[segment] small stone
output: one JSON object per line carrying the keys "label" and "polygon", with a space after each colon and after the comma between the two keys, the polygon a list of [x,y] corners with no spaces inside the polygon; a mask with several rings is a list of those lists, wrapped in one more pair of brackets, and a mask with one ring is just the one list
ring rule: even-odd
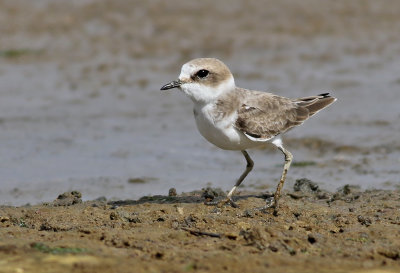
{"label": "small stone", "polygon": [[315,192],[317,191],[319,187],[317,184],[306,178],[301,178],[303,179],[297,179],[295,184],[294,187],[294,191],[299,192],[308,193]]}
{"label": "small stone", "polygon": [[66,192],[64,193],[59,195],[56,200],[54,200],[51,204],[54,206],[70,206],[75,204],[82,203],[82,198],[81,200],[82,195],[80,192],[76,191],[72,191],[70,192]]}
{"label": "small stone", "polygon": [[168,194],[168,196],[172,197],[177,196],[177,192],[175,188],[170,188]]}
{"label": "small stone", "polygon": [[119,219],[119,215],[114,211],[110,213],[110,219],[113,220],[118,220]]}
{"label": "small stone", "polygon": [[366,226],[367,227],[371,225],[372,223],[371,219],[370,218],[366,218],[360,215],[356,217],[358,218],[357,219],[359,223]]}
{"label": "small stone", "polygon": [[10,220],[10,218],[6,216],[0,216],[0,222],[2,223],[6,222]]}
{"label": "small stone", "polygon": [[182,207],[177,207],[176,209],[179,214],[182,215],[184,214],[184,211]]}
{"label": "small stone", "polygon": [[203,191],[202,196],[204,198],[208,200],[213,200],[217,197],[225,197],[226,195],[221,189],[217,188],[206,187],[208,188],[201,190]]}
{"label": "small stone", "polygon": [[360,186],[356,185],[353,185],[347,184],[342,187],[340,187],[337,191],[338,194],[343,195],[350,195],[348,194],[354,193],[360,190]]}
{"label": "small stone", "polygon": [[184,222],[186,226],[191,227],[195,226],[196,222],[197,224],[198,219],[197,217],[191,214],[192,215],[190,215],[184,219]]}
{"label": "small stone", "polygon": [[243,217],[252,218],[254,218],[254,212],[250,210],[245,210],[243,213]]}

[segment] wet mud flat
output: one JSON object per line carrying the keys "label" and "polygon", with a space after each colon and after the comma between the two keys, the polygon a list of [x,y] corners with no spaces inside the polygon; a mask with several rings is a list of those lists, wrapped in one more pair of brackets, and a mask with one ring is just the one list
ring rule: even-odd
{"label": "wet mud flat", "polygon": [[275,217],[269,209],[260,210],[269,194],[255,195],[248,192],[240,192],[236,199],[241,208],[206,206],[203,201],[223,199],[224,193],[220,190],[210,188],[178,195],[172,189],[168,195],[147,196],[138,200],[108,201],[103,198],[97,200],[82,202],[80,192],[70,192],[62,194],[53,202],[40,205],[20,207],[0,207],[0,272],[93,272],[288,272],[400,272],[400,192],[379,190],[361,191],[354,187],[346,186],[333,193],[319,190],[318,186],[307,180],[297,180],[294,190],[283,193],[279,215]]}

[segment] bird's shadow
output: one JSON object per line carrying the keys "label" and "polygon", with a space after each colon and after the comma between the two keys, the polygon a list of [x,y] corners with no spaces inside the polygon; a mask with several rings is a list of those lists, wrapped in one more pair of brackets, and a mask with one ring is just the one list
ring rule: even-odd
{"label": "bird's shadow", "polygon": [[[110,201],[106,204],[113,206],[122,206],[137,205],[146,203],[161,204],[168,204],[189,203],[205,203],[209,201],[218,202],[224,200],[227,196],[218,196],[211,200],[207,199],[202,196],[195,195],[185,196],[173,196],[157,195],[152,196],[145,196],[137,200],[126,200]],[[273,196],[273,194],[265,193],[267,194],[258,194],[260,195],[252,194],[238,196],[234,196],[233,199],[235,201],[242,200],[250,198],[254,198],[267,199]]]}

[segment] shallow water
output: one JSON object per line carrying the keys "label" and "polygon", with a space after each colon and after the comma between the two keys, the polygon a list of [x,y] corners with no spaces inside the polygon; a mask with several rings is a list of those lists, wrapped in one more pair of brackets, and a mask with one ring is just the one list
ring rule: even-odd
{"label": "shallow water", "polygon": [[[117,199],[136,198],[144,195],[165,193],[174,186],[179,192],[202,188],[210,185],[229,190],[246,165],[241,153],[221,150],[206,142],[198,133],[192,115],[192,102],[176,90],[161,92],[159,88],[179,75],[180,65],[194,57],[212,56],[220,58],[231,68],[238,86],[271,92],[288,97],[310,96],[329,91],[339,99],[336,103],[286,135],[288,145],[296,162],[311,161],[315,163],[309,166],[290,168],[286,188],[291,187],[298,178],[306,177],[320,184],[322,188],[333,190],[345,184],[355,184],[365,188],[395,188],[400,186],[400,75],[400,43],[398,34],[400,5],[395,1],[389,5],[381,5],[372,1],[361,1],[363,12],[358,11],[361,6],[343,1],[321,5],[314,1],[271,3],[253,2],[246,4],[236,0],[228,9],[221,0],[213,11],[196,3],[175,1],[167,6],[157,1],[140,2],[133,5],[120,1],[100,1],[70,2],[43,0],[33,4],[29,1],[1,1],[0,22],[15,22],[2,25],[4,35],[0,38],[0,51],[4,53],[10,49],[24,49],[20,55],[0,54],[0,204],[19,205],[53,200],[62,191],[79,190],[85,200],[104,196]],[[244,183],[245,187],[273,191],[280,176],[283,160],[281,153],[272,149],[249,151],[256,165]],[[143,178],[143,183],[128,183],[131,178]],[[26,6],[31,6],[29,16],[25,10]],[[219,24],[210,30],[211,22]],[[248,12],[241,12],[243,5]]]}

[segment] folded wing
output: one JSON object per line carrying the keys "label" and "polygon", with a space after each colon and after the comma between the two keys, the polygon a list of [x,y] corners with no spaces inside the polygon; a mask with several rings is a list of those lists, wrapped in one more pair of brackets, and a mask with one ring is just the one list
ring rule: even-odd
{"label": "folded wing", "polygon": [[297,99],[291,99],[274,95],[269,93],[258,92],[251,95],[253,96],[246,96],[240,106],[237,119],[234,126],[241,131],[248,137],[253,140],[260,141],[266,141],[280,134],[285,132],[294,127],[301,124],[310,117],[319,111],[328,106],[336,100],[327,93],[314,96]]}

